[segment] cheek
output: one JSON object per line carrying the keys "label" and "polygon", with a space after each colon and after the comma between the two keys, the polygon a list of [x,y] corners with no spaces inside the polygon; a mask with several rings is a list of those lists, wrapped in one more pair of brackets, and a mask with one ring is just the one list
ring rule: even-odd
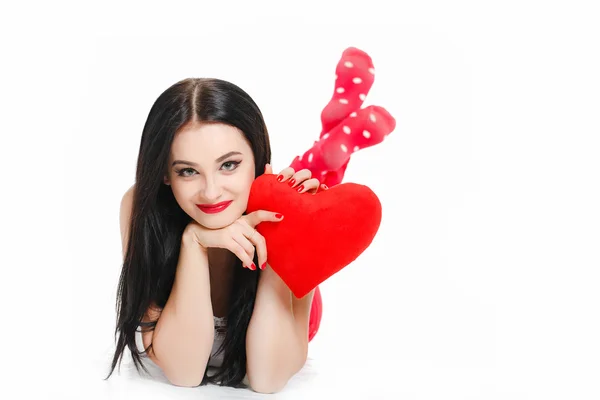
{"label": "cheek", "polygon": [[180,200],[184,200],[187,191],[185,185],[175,184],[171,185],[173,193],[176,199]]}
{"label": "cheek", "polygon": [[190,208],[190,200],[193,196],[193,192],[192,188],[188,185],[182,184],[171,184],[172,191],[175,198],[180,207],[187,212],[192,211],[188,208]]}
{"label": "cheek", "polygon": [[237,179],[233,188],[232,186],[232,191],[235,191],[236,201],[237,199],[239,210],[240,208],[241,212],[245,211],[247,205],[250,192],[254,178],[254,171],[251,171],[251,173],[246,173],[244,176],[240,175],[238,181]]}
{"label": "cheek", "polygon": [[241,168],[234,174],[229,176],[224,183],[224,188],[232,193],[239,195],[245,193],[249,193],[252,183],[254,180],[254,166],[250,167],[246,166],[245,168],[241,169]]}
{"label": "cheek", "polygon": [[241,175],[239,180],[236,184],[238,194],[248,197],[254,180],[254,174],[252,170],[251,173],[248,173],[243,176],[242,177]]}

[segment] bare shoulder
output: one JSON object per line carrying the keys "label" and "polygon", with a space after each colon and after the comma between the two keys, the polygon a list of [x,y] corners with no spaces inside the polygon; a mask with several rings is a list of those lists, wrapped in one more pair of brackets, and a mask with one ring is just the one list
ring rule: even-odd
{"label": "bare shoulder", "polygon": [[135,184],[128,188],[127,190],[124,194],[121,200],[121,211],[123,210],[123,206],[131,206],[133,199],[133,193],[135,186]]}
{"label": "bare shoulder", "polygon": [[127,246],[127,242],[129,233],[129,229],[131,221],[131,217],[133,202],[133,195],[135,184],[134,184],[125,192],[121,200],[120,207],[120,228],[122,243],[122,253],[124,257]]}

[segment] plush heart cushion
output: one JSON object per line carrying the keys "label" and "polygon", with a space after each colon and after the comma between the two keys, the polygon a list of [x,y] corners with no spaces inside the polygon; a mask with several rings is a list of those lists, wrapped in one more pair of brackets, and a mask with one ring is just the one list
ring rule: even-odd
{"label": "plush heart cushion", "polygon": [[284,214],[284,219],[279,222],[262,222],[256,228],[259,233],[265,237],[267,248],[267,262],[288,286],[297,298],[303,297],[318,285],[354,261],[372,242],[380,226],[382,211],[379,199],[369,187],[354,183],[343,183],[317,193],[299,193],[285,182],[278,182],[275,174],[264,174],[255,179],[251,188],[247,210],[247,214],[260,209]]}

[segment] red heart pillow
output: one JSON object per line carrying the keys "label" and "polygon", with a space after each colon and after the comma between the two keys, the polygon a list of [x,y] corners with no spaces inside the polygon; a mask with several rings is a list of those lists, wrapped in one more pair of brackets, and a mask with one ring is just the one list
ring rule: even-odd
{"label": "red heart pillow", "polygon": [[318,285],[354,261],[371,243],[380,226],[382,211],[379,199],[371,189],[366,186],[354,183],[343,183],[317,193],[299,193],[286,183],[277,182],[275,174],[264,174],[255,179],[251,188],[247,210],[247,214],[260,209],[284,214],[283,220],[279,222],[262,222],[255,229],[266,238],[268,263],[287,285],[297,298],[303,297]]}

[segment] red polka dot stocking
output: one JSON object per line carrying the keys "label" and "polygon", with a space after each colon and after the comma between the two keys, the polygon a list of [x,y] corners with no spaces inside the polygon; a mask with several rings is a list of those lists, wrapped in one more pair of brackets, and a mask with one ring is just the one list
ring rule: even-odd
{"label": "red polka dot stocking", "polygon": [[353,47],[344,50],[341,58],[336,67],[336,81],[333,96],[321,113],[322,129],[319,140],[315,141],[313,147],[300,156],[295,158],[290,166],[296,170],[305,169],[311,170],[312,176],[320,180],[324,184],[330,187],[341,183],[351,155],[357,151],[381,143],[385,137],[395,129],[396,121],[385,108],[372,105],[362,109],[361,107],[374,81],[374,67],[371,59],[366,52]]}

